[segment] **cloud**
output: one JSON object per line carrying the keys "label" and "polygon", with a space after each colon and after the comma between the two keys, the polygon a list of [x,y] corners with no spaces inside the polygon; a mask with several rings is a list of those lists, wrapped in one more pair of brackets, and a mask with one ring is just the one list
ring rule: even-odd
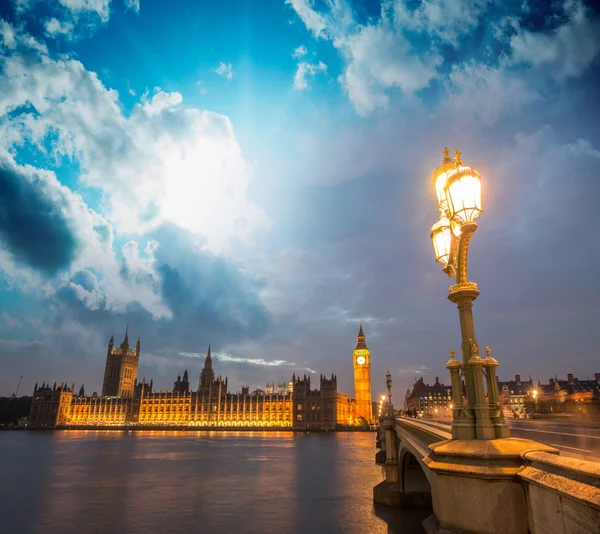
{"label": "cloud", "polygon": [[394,31],[384,17],[379,24],[361,27],[357,33],[339,40],[346,58],[347,67],[339,79],[359,115],[367,115],[379,108],[386,108],[389,101],[388,90],[396,88],[409,96],[417,91],[426,87],[436,75],[436,69],[442,62],[441,56],[436,51],[417,54],[404,36]]}
{"label": "cloud", "polygon": [[432,370],[428,366],[416,364],[413,365],[396,369],[396,374],[404,375],[408,374],[409,375],[424,375],[428,373],[426,372]]}
{"label": "cloud", "polygon": [[61,269],[67,268],[74,259],[78,243],[73,225],[73,220],[69,221],[68,212],[72,202],[76,201],[70,191],[60,185],[53,173],[36,169],[30,166],[19,166],[7,155],[0,154],[0,238],[17,258],[36,269],[51,274]]}
{"label": "cloud", "polygon": [[4,324],[7,329],[12,329],[19,328],[22,326],[21,322],[17,319],[8,314],[5,310],[0,316],[0,324]]}
{"label": "cloud", "polygon": [[294,79],[294,88],[297,90],[303,90],[308,89],[309,85],[307,79],[308,76],[314,77],[318,72],[327,72],[327,66],[321,61],[317,64],[312,64],[305,62],[299,62],[297,70]]}
{"label": "cloud", "polygon": [[127,80],[126,84],[127,92],[132,96],[136,96],[136,92],[135,90],[131,88],[129,80]]}
{"label": "cloud", "polygon": [[20,142],[25,137],[42,151],[49,144],[55,156],[76,159],[81,167],[81,183],[103,191],[103,211],[119,232],[143,234],[165,222],[173,222],[206,238],[206,248],[219,253],[226,251],[231,238],[248,240],[255,229],[268,227],[270,221],[264,212],[245,196],[253,178],[253,167],[243,157],[231,123],[227,117],[213,112],[183,107],[181,93],[166,93],[157,88],[152,95],[145,93],[127,117],[121,112],[118,92],[104,87],[95,73],[87,71],[79,61],[62,57],[55,59],[49,56],[46,50],[28,36],[20,36],[20,49],[4,59],[4,74],[0,81],[0,115],[5,132],[2,141],[9,145]]}
{"label": "cloud", "polygon": [[207,93],[207,90],[203,81],[199,80],[201,81],[197,81],[195,85],[198,89],[201,95],[202,93],[203,95]]}
{"label": "cloud", "polygon": [[566,0],[563,6],[567,20],[555,29],[548,32],[534,32],[519,28],[516,34],[510,38],[510,44],[512,51],[512,60],[516,63],[520,62],[542,67],[547,67],[560,78],[579,76],[592,62],[600,50],[600,19],[595,15],[581,2],[577,0]]}
{"label": "cloud", "polygon": [[17,41],[16,43],[15,31],[13,27],[9,23],[2,19],[0,19],[0,36],[2,37],[2,41],[5,47],[12,49],[16,48]]}
{"label": "cloud", "polygon": [[503,65],[496,67],[490,66],[472,61],[454,65],[444,85],[447,91],[443,109],[455,116],[461,115],[468,116],[478,119],[485,125],[492,125],[502,117],[515,115],[526,105],[541,98],[535,87],[522,77]]}
{"label": "cloud", "polygon": [[61,21],[55,18],[51,18],[44,22],[44,27],[48,35],[52,36],[61,35],[70,36],[73,30],[74,26],[71,22]]}
{"label": "cloud", "polygon": [[[483,20],[495,14],[488,0],[430,0],[413,4],[398,0],[381,2],[380,18],[372,18],[366,23],[358,23],[347,0],[328,1],[318,11],[313,3],[306,0],[287,0],[289,4],[315,37],[329,41],[339,51],[344,63],[339,79],[357,113],[366,116],[389,106],[390,98],[396,93],[405,97],[431,98],[432,91],[424,92],[425,88],[438,91],[434,81],[440,80],[453,96],[452,104],[460,108],[472,97],[478,110],[470,114],[488,125],[534,101],[539,93],[548,93],[548,86],[555,82],[554,73],[563,78],[581,75],[591,64],[600,49],[600,19],[579,0],[566,0],[562,8],[568,20],[555,29],[531,31],[529,21],[534,16],[526,9],[512,13],[492,22],[492,33],[486,36],[488,54],[481,54],[481,47],[472,46],[485,38],[480,35]],[[559,20],[565,17],[553,6],[552,15],[535,13],[546,20]],[[538,72],[530,72],[532,66],[538,68]],[[548,71],[540,74],[542,66]]]}
{"label": "cloud", "polygon": [[295,365],[293,362],[288,362],[284,360],[266,360],[262,358],[248,358],[233,356],[227,353],[220,353],[215,353],[215,358],[220,361],[227,362],[242,363],[251,365],[264,366],[273,366],[277,367]]}
{"label": "cloud", "polygon": [[[99,17],[101,21],[105,23],[108,22],[110,13],[110,0],[59,0],[61,4],[72,12],[76,17],[82,15],[94,15]],[[136,0],[132,1],[128,0],[127,5],[131,3],[136,3]]]}
{"label": "cloud", "polygon": [[295,12],[309,30],[312,31],[317,38],[323,33],[327,26],[327,23],[324,17],[312,8],[312,4],[311,0],[286,0],[286,4],[291,5]]}
{"label": "cloud", "polygon": [[227,79],[231,79],[233,77],[234,73],[231,63],[227,64],[223,63],[225,62],[219,61],[219,65],[212,71],[219,75]]}
{"label": "cloud", "polygon": [[307,54],[307,48],[303,45],[301,45],[295,49],[292,55],[292,58],[297,59],[301,58],[302,57]]}
{"label": "cloud", "polygon": [[342,0],[329,4],[330,12],[322,15],[315,11],[310,3],[300,0],[289,0],[288,2],[315,37],[321,37],[331,41],[340,52],[345,61],[346,66],[339,79],[355,109],[361,115],[367,115],[379,108],[385,108],[389,101],[388,90],[396,88],[409,95],[427,86],[436,75],[436,68],[441,64],[442,59],[435,49],[419,54],[402,32],[402,28],[396,27],[394,23],[395,12],[393,6],[388,2],[382,4],[380,19],[376,23],[362,25],[355,22],[349,5]]}
{"label": "cloud", "polygon": [[481,15],[489,3],[489,0],[427,0],[419,3],[418,7],[412,10],[407,7],[407,3],[400,0],[394,3],[395,22],[398,27],[422,33],[456,47],[461,37],[470,34],[479,23]]}
{"label": "cloud", "polygon": [[125,8],[129,10],[135,11],[137,14],[140,10],[140,0],[125,0]]}

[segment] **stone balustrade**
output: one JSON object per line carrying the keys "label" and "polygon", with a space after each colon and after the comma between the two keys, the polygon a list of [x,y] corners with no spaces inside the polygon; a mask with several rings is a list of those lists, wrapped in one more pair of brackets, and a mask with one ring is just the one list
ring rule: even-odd
{"label": "stone balustrade", "polygon": [[487,440],[452,440],[445,424],[402,417],[394,419],[382,418],[380,439],[382,450],[377,454],[380,464],[384,450],[386,479],[374,488],[374,502],[395,506],[433,505],[433,513],[423,524],[429,534],[475,533],[492,534],[499,532],[506,534],[600,534],[600,463],[561,457],[556,449],[530,440],[515,438]]}

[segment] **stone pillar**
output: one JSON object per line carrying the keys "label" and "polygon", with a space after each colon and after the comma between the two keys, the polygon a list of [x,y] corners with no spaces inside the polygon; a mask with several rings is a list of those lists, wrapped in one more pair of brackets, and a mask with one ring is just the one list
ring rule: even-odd
{"label": "stone pillar", "polygon": [[373,488],[373,499],[375,503],[393,506],[400,506],[402,501],[402,496],[398,482],[397,449],[396,443],[397,439],[395,429],[395,419],[388,416],[380,419],[385,438],[382,442],[385,442],[386,459],[384,465],[385,479]]}
{"label": "stone pillar", "polygon": [[385,469],[386,473],[386,481],[390,483],[397,484],[399,480],[398,476],[397,453],[397,438],[395,428],[395,419],[393,416],[385,417],[384,424],[385,433],[386,453]]}
{"label": "stone pillar", "polygon": [[450,373],[451,381],[452,400],[453,406],[452,411],[453,415],[452,430],[453,439],[460,439],[460,421],[463,416],[463,409],[464,411],[463,400],[462,385],[460,375],[462,365],[455,357],[455,352],[453,349],[449,351],[451,357],[446,366]]}
{"label": "stone pillar", "polygon": [[495,431],[490,418],[490,407],[486,400],[485,395],[483,379],[483,372],[484,360],[479,356],[477,345],[471,342],[472,350],[472,355],[468,363],[471,370],[471,374],[473,378],[473,382],[475,397],[475,402],[473,406],[475,418],[475,429],[476,439],[481,439],[486,440],[495,438]]}
{"label": "stone pillar", "polygon": [[488,395],[488,402],[490,410],[490,416],[491,422],[494,428],[496,438],[507,438],[510,434],[503,412],[499,397],[498,384],[496,374],[496,370],[498,363],[491,355],[491,350],[486,346],[486,358],[483,360],[486,368],[486,375]]}

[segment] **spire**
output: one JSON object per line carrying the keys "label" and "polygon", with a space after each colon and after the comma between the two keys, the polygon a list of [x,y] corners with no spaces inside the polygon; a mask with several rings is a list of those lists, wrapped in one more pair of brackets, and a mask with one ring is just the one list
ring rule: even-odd
{"label": "spire", "polygon": [[128,343],[128,332],[129,322],[127,321],[126,327],[126,331],[124,341],[124,343]]}
{"label": "spire", "polygon": [[206,356],[204,368],[207,369],[212,369],[212,365],[211,350],[210,344],[209,343],[208,349],[207,358]]}
{"label": "spire", "polygon": [[362,320],[360,323],[359,331],[357,337],[357,342],[355,348],[355,350],[360,349],[368,349],[368,348],[366,344],[365,334],[364,336],[362,325]]}

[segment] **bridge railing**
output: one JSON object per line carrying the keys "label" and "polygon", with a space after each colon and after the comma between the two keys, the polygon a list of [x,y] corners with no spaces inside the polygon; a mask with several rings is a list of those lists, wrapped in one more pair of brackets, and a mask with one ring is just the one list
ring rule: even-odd
{"label": "bridge railing", "polygon": [[426,447],[431,444],[447,440],[452,439],[452,436],[449,425],[439,423],[418,421],[412,418],[400,417],[396,417],[396,426],[397,430],[402,430],[413,436]]}

